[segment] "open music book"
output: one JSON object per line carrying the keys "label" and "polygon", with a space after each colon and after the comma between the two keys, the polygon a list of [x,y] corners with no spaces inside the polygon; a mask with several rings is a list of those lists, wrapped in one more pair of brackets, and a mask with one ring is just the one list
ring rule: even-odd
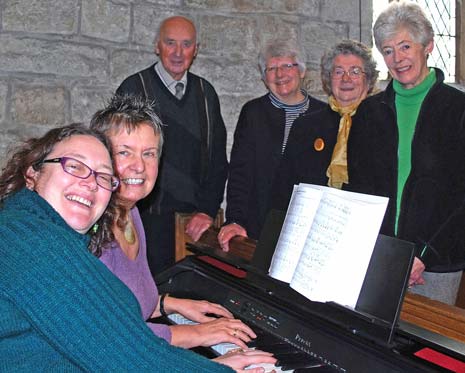
{"label": "open music book", "polygon": [[274,278],[289,283],[291,287],[312,301],[326,302],[331,301],[353,308],[355,307],[366,273],[388,202],[388,198],[344,191],[327,187],[301,183],[294,188],[285,219],[270,266],[269,275]]}

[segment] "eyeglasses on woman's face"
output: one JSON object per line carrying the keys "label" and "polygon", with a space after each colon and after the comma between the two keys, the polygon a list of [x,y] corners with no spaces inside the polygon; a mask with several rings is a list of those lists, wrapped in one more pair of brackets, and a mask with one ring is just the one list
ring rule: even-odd
{"label": "eyeglasses on woman's face", "polygon": [[342,68],[337,67],[335,68],[334,68],[331,74],[332,79],[337,80],[342,80],[345,75],[350,79],[353,80],[357,80],[361,78],[365,73],[360,67],[352,67],[347,70],[347,71]]}
{"label": "eyeglasses on woman's face", "polygon": [[64,171],[69,174],[75,177],[82,179],[87,179],[89,176],[94,175],[96,180],[97,185],[105,189],[113,192],[118,188],[119,184],[119,179],[115,176],[108,173],[100,172],[95,171],[88,166],[84,163],[80,161],[70,157],[58,157],[60,158],[46,159],[38,164],[47,163],[60,163]]}
{"label": "eyeglasses on woman's face", "polygon": [[265,73],[268,74],[275,74],[280,70],[283,72],[289,72],[293,70],[294,68],[298,66],[298,63],[284,63],[284,64],[273,66],[267,66],[265,69]]}

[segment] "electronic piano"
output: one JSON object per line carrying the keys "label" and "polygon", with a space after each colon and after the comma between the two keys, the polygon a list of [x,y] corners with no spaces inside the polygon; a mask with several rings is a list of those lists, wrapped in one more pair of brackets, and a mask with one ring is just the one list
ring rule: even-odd
{"label": "electronic piano", "polygon": [[[251,265],[251,256],[240,249],[235,256],[204,244],[196,245],[189,244],[189,250],[197,253],[187,257],[156,277],[159,293],[169,293],[174,296],[195,299],[204,299],[221,304],[253,329],[258,336],[249,346],[272,352],[278,360],[276,372],[380,372],[465,372],[465,343],[429,332],[416,334],[415,328],[402,328],[398,323],[391,325],[363,312],[355,312],[333,303],[312,302],[296,292],[287,285],[268,276]],[[195,350],[210,357],[222,353],[219,348],[210,350],[200,349]],[[216,232],[212,232],[210,237],[216,237]]]}

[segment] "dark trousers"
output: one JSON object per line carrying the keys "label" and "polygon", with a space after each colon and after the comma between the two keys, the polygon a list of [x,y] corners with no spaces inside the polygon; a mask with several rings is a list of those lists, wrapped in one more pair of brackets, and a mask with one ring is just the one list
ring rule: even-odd
{"label": "dark trousers", "polygon": [[174,212],[159,214],[151,214],[147,211],[141,211],[141,217],[143,222],[147,244],[147,260],[153,277],[156,275],[175,264],[175,225]]}

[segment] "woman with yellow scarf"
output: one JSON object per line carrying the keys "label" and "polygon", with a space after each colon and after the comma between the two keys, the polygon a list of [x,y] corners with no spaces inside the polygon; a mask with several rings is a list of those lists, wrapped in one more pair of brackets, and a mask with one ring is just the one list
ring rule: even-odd
{"label": "woman with yellow scarf", "polygon": [[378,75],[376,64],[368,47],[358,41],[348,40],[343,40],[331,48],[321,58],[321,76],[323,89],[329,96],[327,107],[300,117],[296,120],[289,136],[288,143],[278,171],[273,190],[273,207],[286,211],[292,191],[293,185],[302,182],[329,186],[345,190],[350,181],[347,163],[347,148],[352,121],[352,117],[356,114],[359,105],[374,89]]}

